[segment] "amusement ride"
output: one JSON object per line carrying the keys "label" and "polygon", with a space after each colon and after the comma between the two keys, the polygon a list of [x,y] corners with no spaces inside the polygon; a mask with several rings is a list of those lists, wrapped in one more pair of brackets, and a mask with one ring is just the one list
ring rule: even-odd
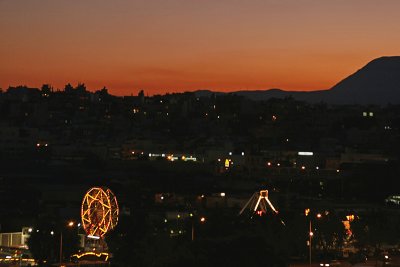
{"label": "amusement ride", "polygon": [[80,261],[91,260],[107,261],[109,256],[107,250],[107,246],[104,239],[107,233],[108,233],[115,228],[118,222],[119,210],[117,199],[113,192],[108,187],[92,187],[86,192],[82,201],[81,210],[81,217],[83,229],[85,230],[86,235],[85,250],[72,256],[74,258]]}
{"label": "amusement ride", "polygon": [[[268,207],[271,209],[274,214],[278,215],[278,211],[273,205],[268,196],[268,190],[264,189],[266,190],[261,190],[253,194],[243,207],[239,213],[239,215],[242,215],[246,210],[250,210],[251,214],[256,214],[260,216],[267,213]],[[280,222],[284,225],[286,224],[280,218]]]}

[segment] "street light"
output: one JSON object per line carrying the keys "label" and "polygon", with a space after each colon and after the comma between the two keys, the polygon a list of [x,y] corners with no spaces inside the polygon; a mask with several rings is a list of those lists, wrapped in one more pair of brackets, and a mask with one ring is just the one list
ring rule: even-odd
{"label": "street light", "polygon": [[[312,263],[312,238],[314,235],[313,231],[312,230],[312,220],[310,215],[309,226],[309,260],[309,266],[311,267]],[[317,219],[321,219],[323,214],[319,213],[315,215]],[[310,212],[310,209],[308,208],[306,209],[305,210],[305,216],[308,216]]]}
{"label": "street light", "polygon": [[[62,262],[63,246],[63,233],[61,228],[60,235],[60,251],[59,262],[60,266],[62,266]],[[68,227],[72,227],[74,226],[74,222],[72,221],[70,221],[67,225]]]}
{"label": "street light", "polygon": [[[193,218],[192,223],[192,241],[194,241],[195,237],[195,224],[194,226],[195,221]],[[201,224],[204,224],[206,221],[206,217],[203,216],[202,218],[201,216],[199,220]]]}

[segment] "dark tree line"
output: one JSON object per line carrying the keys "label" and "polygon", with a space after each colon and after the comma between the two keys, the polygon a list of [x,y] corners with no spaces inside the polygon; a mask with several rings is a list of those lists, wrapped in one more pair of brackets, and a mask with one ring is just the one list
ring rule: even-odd
{"label": "dark tree line", "polygon": [[54,221],[50,219],[44,219],[44,218],[37,221],[30,234],[28,241],[28,247],[34,258],[38,261],[39,265],[44,266],[51,265],[52,263],[59,262],[60,258],[60,252],[61,240],[62,242],[62,261],[69,261],[71,255],[77,252],[79,247],[79,241],[77,233],[77,228],[73,227],[68,227],[66,221]]}

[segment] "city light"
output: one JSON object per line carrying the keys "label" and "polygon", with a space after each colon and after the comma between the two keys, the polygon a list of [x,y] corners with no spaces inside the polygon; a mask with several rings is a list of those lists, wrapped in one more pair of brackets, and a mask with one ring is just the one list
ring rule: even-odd
{"label": "city light", "polygon": [[301,151],[303,152],[298,152],[298,155],[305,156],[313,156],[313,152],[305,152]]}
{"label": "city light", "polygon": [[352,222],[355,218],[356,217],[352,214],[348,215],[347,214],[346,219],[350,222]]}
{"label": "city light", "polygon": [[229,168],[230,164],[230,163],[229,159],[226,159],[224,164],[225,168]]}
{"label": "city light", "polygon": [[97,240],[101,238],[99,236],[91,235],[86,236],[91,239],[94,239]]}
{"label": "city light", "polygon": [[308,208],[306,208],[305,211],[305,216],[308,216],[309,212],[310,214],[310,209]]}

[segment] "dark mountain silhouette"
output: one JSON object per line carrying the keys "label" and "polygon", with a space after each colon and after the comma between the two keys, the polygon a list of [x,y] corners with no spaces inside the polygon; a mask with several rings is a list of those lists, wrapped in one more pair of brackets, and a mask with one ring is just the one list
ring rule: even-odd
{"label": "dark mountain silhouette", "polygon": [[384,104],[391,103],[396,104],[400,103],[400,56],[396,56],[394,57],[381,57],[370,62],[364,67],[340,82],[330,89],[327,93],[330,102],[342,104],[350,104],[354,103],[361,104]]}
{"label": "dark mountain silhouette", "polygon": [[[286,91],[277,89],[250,91],[242,91],[232,92],[235,94],[247,97],[254,100],[266,100],[270,98],[282,98],[291,96],[296,99],[311,102],[324,102],[334,104],[360,104],[364,105],[369,104],[385,105],[390,103],[393,104],[400,104],[400,56],[394,56],[390,57],[383,57],[375,59],[370,62],[365,66],[353,74],[344,79],[330,89],[308,92],[300,91]],[[212,93],[221,94],[221,92],[214,92],[203,90],[198,92],[202,95],[211,95]]]}

